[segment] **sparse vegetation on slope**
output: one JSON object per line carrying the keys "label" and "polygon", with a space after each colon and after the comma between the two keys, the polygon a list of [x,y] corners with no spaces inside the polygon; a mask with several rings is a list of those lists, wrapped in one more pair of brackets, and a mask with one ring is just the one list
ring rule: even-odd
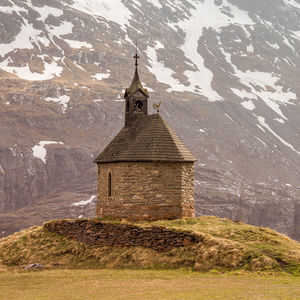
{"label": "sparse vegetation on slope", "polygon": [[170,229],[189,232],[199,235],[203,242],[179,248],[175,248],[170,251],[159,253],[152,249],[140,247],[101,247],[88,245],[57,234],[51,233],[44,227],[33,227],[0,240],[0,258],[2,266],[0,271],[15,265],[21,266],[37,262],[51,268],[54,262],[60,262],[62,266],[86,268],[123,268],[146,269],[160,269],[189,268],[200,271],[216,270],[220,272],[231,270],[260,271],[278,272],[283,271],[296,275],[300,275],[300,244],[283,235],[269,229],[247,225],[241,222],[236,222],[226,219],[206,216],[206,217],[139,223],[138,226],[164,226]]}

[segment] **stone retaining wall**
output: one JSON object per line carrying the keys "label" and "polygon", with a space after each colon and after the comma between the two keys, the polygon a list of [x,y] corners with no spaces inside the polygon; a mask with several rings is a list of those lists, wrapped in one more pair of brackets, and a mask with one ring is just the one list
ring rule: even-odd
{"label": "stone retaining wall", "polygon": [[115,225],[115,224],[92,220],[77,220],[73,221],[65,220],[58,220],[60,221],[50,222],[43,225],[51,232],[57,233],[74,239],[80,242],[84,242],[90,245],[122,247],[137,246],[141,246],[151,248],[159,252],[171,250],[172,248],[185,246],[200,242],[200,238],[195,235],[177,232],[169,230],[163,227],[157,227],[155,226],[143,228],[138,226],[125,224]]}

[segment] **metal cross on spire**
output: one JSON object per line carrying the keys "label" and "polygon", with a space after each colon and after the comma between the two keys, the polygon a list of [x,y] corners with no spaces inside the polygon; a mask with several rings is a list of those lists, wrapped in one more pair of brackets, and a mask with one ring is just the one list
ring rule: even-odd
{"label": "metal cross on spire", "polygon": [[137,40],[136,42],[136,53],[134,57],[132,58],[135,58],[135,65],[137,68],[138,64],[138,58],[140,58],[137,54]]}

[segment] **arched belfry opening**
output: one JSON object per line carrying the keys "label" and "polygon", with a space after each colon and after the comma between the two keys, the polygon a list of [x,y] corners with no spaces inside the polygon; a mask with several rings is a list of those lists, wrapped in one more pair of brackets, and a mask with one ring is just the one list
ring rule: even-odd
{"label": "arched belfry opening", "polygon": [[138,112],[142,111],[143,103],[141,100],[137,100],[135,104],[135,110]]}
{"label": "arched belfry opening", "polygon": [[135,73],[131,84],[129,88],[126,88],[124,97],[126,105],[125,106],[125,126],[131,126],[136,119],[135,113],[138,112],[144,115],[148,115],[148,101],[149,95],[147,89],[144,89],[139,78],[138,69],[138,60],[139,56],[137,54],[137,48],[136,53],[134,57],[135,61]]}

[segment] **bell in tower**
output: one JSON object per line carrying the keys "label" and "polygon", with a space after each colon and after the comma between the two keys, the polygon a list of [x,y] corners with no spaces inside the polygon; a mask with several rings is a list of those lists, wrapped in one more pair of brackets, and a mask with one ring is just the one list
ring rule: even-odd
{"label": "bell in tower", "polygon": [[148,115],[148,99],[149,97],[147,89],[144,89],[140,81],[137,68],[138,64],[138,60],[139,56],[137,54],[137,48],[136,50],[136,55],[132,58],[135,58],[135,73],[130,87],[126,88],[124,97],[125,99],[125,126],[131,126],[137,117],[137,113],[138,114]]}

